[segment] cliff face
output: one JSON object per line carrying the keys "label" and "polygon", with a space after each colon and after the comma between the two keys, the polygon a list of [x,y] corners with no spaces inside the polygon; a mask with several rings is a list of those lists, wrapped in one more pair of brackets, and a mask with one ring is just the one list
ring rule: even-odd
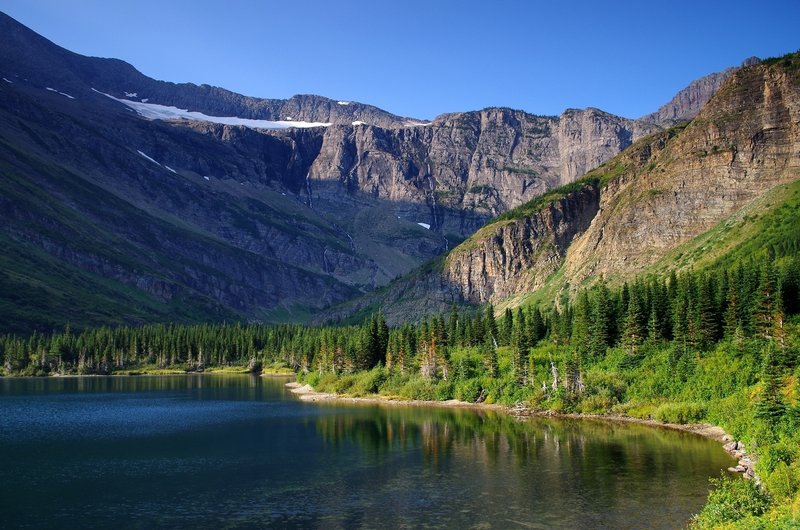
{"label": "cliff face", "polygon": [[488,219],[530,200],[559,185],[573,181],[580,175],[618,153],[644,134],[657,130],[654,126],[614,116],[595,109],[566,111],[560,118],[535,116],[521,111],[495,108],[474,112],[443,115],[427,125],[397,129],[385,129],[369,126],[331,126],[325,132],[319,154],[310,168],[309,177],[313,180],[340,182],[346,189],[359,190],[376,197],[409,205],[415,218],[444,233],[464,237],[472,233]]}
{"label": "cliff face", "polygon": [[490,223],[448,254],[439,268],[397,282],[372,301],[394,321],[415,317],[405,297],[408,292],[426,300],[417,307],[435,306],[438,311],[446,310],[445,302],[492,302],[498,305],[513,304],[522,297],[544,287],[553,293],[567,294],[602,277],[613,283],[633,278],[680,245],[710,229],[778,185],[800,179],[800,55],[794,54],[786,58],[748,67],[734,73],[691,123],[646,137],[566,189],[557,190]]}
{"label": "cliff face", "polygon": [[588,184],[579,189],[543,206],[540,210],[518,219],[497,222],[451,252],[445,260],[443,274],[444,282],[458,286],[464,300],[471,303],[480,303],[503,299],[540,288],[551,274],[558,268],[575,236],[585,231],[598,211],[600,194],[595,186]]}
{"label": "cliff face", "polygon": [[653,263],[668,250],[707,230],[774,186],[800,178],[800,58],[796,54],[778,63],[752,66],[735,73],[694,120],[659,151],[654,151],[603,189],[599,213],[588,230],[578,238],[570,249],[565,264],[566,277],[575,285],[595,275],[617,276],[635,273]]}

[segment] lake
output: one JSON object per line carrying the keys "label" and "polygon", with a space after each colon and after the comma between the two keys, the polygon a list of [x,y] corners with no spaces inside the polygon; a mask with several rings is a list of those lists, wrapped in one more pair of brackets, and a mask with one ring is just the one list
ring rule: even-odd
{"label": "lake", "polygon": [[718,443],[682,432],[598,421],[537,418],[521,421],[497,412],[461,409],[302,402],[284,388],[288,379],[211,375],[0,379],[0,528],[294,528],[418,527],[473,528],[681,528],[703,506],[709,487],[708,480],[732,463]]}

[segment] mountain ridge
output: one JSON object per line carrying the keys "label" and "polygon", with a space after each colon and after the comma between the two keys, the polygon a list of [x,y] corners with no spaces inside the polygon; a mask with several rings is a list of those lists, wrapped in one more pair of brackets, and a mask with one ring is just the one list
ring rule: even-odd
{"label": "mountain ridge", "polygon": [[[180,92],[184,86],[148,79],[122,60],[85,58],[61,48],[2,14],[0,38],[0,73],[9,82],[0,82],[0,145],[3,160],[34,160],[47,170],[34,170],[25,162],[20,174],[50,196],[33,210],[39,218],[33,224],[23,212],[9,208],[3,215],[3,231],[20,255],[44,252],[57,261],[84,254],[74,264],[96,282],[115,282],[123,297],[133,288],[156,305],[182,297],[196,301],[198,314],[226,315],[255,320],[305,319],[328,306],[383,285],[458,244],[493,217],[571,181],[659,127],[592,109],[568,110],[557,117],[543,117],[504,108],[445,114],[430,122],[414,122],[357,104],[308,95],[281,101],[276,114],[266,114],[267,101],[214,90]],[[239,109],[253,117],[333,122],[327,127],[263,129],[199,120],[146,118],[118,99],[151,100],[155,103],[240,116]],[[131,260],[104,247],[76,246],[74,216],[96,219],[98,237],[116,238],[134,254]],[[57,281],[13,268],[3,293],[44,285],[59,293]],[[97,205],[100,195],[140,220],[134,227],[116,225]],[[220,245],[216,254],[203,256],[195,250],[199,236]],[[165,234],[169,226],[171,260],[164,260],[165,244],[152,234]],[[74,176],[81,186],[64,187],[59,180],[62,171]],[[133,80],[154,88],[153,94],[138,93]],[[311,284],[326,296],[307,296],[302,289]],[[281,272],[271,275],[247,268],[254,264]],[[237,294],[238,283],[249,284],[253,294]],[[353,119],[370,117],[353,112],[373,112],[375,124]],[[161,270],[144,264],[151,259],[165,264]],[[140,316],[120,317],[123,322],[141,322]],[[46,202],[62,205],[67,209],[47,210]],[[288,104],[304,106],[284,116]]]}
{"label": "mountain ridge", "polygon": [[[556,300],[602,278],[613,283],[635,277],[675,248],[697,238],[777,186],[800,180],[800,54],[795,53],[780,59],[752,65],[733,73],[693,121],[645,138],[569,186],[557,190],[492,221],[441,260],[438,267],[385,288],[381,298],[365,299],[331,315],[335,319],[378,305],[393,322],[411,315],[404,292],[413,292],[415,297],[449,303],[493,303],[499,307],[518,305],[542,288],[549,294],[535,297]],[[446,304],[418,304],[439,311],[447,310]]]}

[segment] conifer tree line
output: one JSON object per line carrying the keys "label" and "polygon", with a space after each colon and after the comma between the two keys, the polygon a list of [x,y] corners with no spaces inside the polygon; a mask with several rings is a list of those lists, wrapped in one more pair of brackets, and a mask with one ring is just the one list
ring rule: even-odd
{"label": "conifer tree line", "polygon": [[0,357],[5,374],[106,373],[140,366],[169,367],[198,371],[214,366],[248,366],[255,371],[265,365],[280,364],[299,371],[342,374],[368,369],[380,364],[391,370],[417,373],[431,379],[449,379],[458,368],[450,365],[450,353],[457,348],[475,348],[482,354],[484,375],[498,376],[497,348],[509,348],[512,371],[520,384],[533,384],[529,350],[543,339],[570,352],[566,377],[579,386],[580,367],[604,356],[607,348],[618,346],[635,358],[644,344],[672,343],[676,356],[709,349],[723,338],[761,338],[784,344],[783,319],[800,312],[800,256],[778,260],[770,254],[763,259],[747,261],[730,268],[639,279],[611,290],[604,282],[578,292],[574,299],[556,306],[507,309],[497,318],[491,305],[479,311],[461,311],[453,308],[450,312],[390,329],[379,312],[359,326],[313,327],[287,324],[277,325],[238,324],[164,325],[91,329],[75,333],[68,328],[50,335],[36,333],[28,337],[0,336]]}

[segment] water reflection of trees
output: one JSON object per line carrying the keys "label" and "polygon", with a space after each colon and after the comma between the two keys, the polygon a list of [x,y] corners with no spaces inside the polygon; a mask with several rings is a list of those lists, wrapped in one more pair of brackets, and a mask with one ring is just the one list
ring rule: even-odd
{"label": "water reflection of trees", "polygon": [[271,395],[276,396],[284,393],[283,386],[286,380],[277,378],[273,380],[252,375],[228,374],[193,374],[189,375],[98,376],[52,377],[17,379],[0,379],[0,395],[27,394],[118,393],[164,392],[179,393],[197,399],[262,400]]}
{"label": "water reflection of trees", "polygon": [[585,420],[534,418],[522,421],[505,414],[486,411],[406,408],[362,407],[337,409],[336,413],[319,415],[315,420],[315,429],[328,447],[357,446],[366,457],[378,459],[395,451],[413,449],[418,451],[426,468],[437,471],[460,465],[465,461],[475,468],[476,480],[493,480],[481,474],[502,467],[515,472],[520,481],[514,495],[520,497],[520,502],[537,495],[557,495],[564,498],[592,491],[591,503],[608,502],[624,497],[631,482],[624,480],[667,482],[679,487],[683,477],[697,477],[697,468],[713,467],[712,461],[719,460],[718,448],[707,441],[684,433],[660,430],[644,426]]}

